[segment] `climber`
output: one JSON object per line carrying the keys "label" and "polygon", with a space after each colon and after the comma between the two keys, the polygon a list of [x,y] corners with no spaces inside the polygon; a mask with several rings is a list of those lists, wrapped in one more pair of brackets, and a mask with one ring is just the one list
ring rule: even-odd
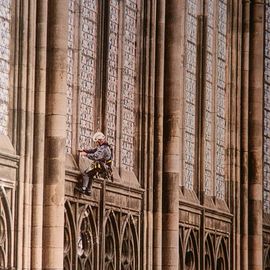
{"label": "climber", "polygon": [[81,176],[82,178],[82,185],[75,187],[75,190],[83,194],[91,195],[93,179],[94,176],[99,175],[104,178],[108,178],[112,179],[112,150],[111,146],[107,143],[105,135],[101,132],[96,132],[93,136],[93,140],[96,144],[96,148],[90,149],[79,149],[80,154],[88,158],[93,161],[90,167],[83,172]]}

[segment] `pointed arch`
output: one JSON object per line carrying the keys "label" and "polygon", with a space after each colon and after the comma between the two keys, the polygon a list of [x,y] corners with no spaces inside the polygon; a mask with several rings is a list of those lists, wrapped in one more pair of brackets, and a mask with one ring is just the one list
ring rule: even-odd
{"label": "pointed arch", "polygon": [[185,250],[184,257],[184,268],[188,270],[197,269],[198,269],[198,261],[199,263],[198,256],[198,247],[194,231],[191,229],[190,228],[186,236]]}
{"label": "pointed arch", "polygon": [[264,252],[264,269],[266,270],[270,270],[270,246],[266,246]]}
{"label": "pointed arch", "polygon": [[11,210],[11,208],[9,204],[6,192],[3,186],[0,186],[0,228],[2,228],[0,232],[0,267],[6,268],[11,267],[12,241],[13,220]]}
{"label": "pointed arch", "polygon": [[104,222],[105,242],[104,253],[104,262],[105,270],[111,270],[118,269],[119,259],[120,258],[119,253],[119,232],[114,211],[110,210],[109,209],[106,214]]}
{"label": "pointed arch", "polygon": [[214,249],[213,242],[211,238],[210,234],[207,234],[205,238],[205,251],[204,258],[205,270],[209,270],[214,269]]}
{"label": "pointed arch", "polygon": [[65,201],[64,226],[64,270],[74,269],[74,267],[76,259],[76,229],[74,216],[71,205],[69,201]]}
{"label": "pointed arch", "polygon": [[138,268],[138,238],[136,230],[136,227],[132,215],[127,215],[127,216],[123,224],[121,231],[121,248],[120,246],[121,254],[120,258],[121,264],[121,270],[134,270]]}
{"label": "pointed arch", "polygon": [[78,220],[77,241],[77,259],[78,269],[84,269],[91,270],[95,269],[97,263],[98,237],[97,228],[93,217],[94,217],[92,209],[90,205],[83,207],[83,210],[82,210]]}
{"label": "pointed arch", "polygon": [[228,253],[226,245],[225,240],[224,238],[220,238],[218,241],[217,246],[216,266],[216,269],[219,270],[228,270],[229,265],[228,258]]}

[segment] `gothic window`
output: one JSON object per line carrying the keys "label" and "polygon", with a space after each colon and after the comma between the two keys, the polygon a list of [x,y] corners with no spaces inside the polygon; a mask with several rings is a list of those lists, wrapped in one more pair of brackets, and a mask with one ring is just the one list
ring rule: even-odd
{"label": "gothic window", "polygon": [[8,131],[8,112],[9,90],[9,83],[10,61],[10,52],[11,20],[11,0],[2,0],[0,6],[0,34],[1,38],[0,53],[0,135],[2,134],[7,135]]}
{"label": "gothic window", "polygon": [[270,1],[267,0],[265,8],[265,41],[264,74],[264,209],[265,213],[270,213]]}
{"label": "gothic window", "polygon": [[227,27],[227,0],[220,0],[216,1],[210,0],[206,0],[206,6],[207,26],[205,61],[206,61],[205,82],[205,127],[204,156],[205,194],[211,196],[215,195],[219,199],[225,200],[225,157],[226,141],[225,137],[226,131],[226,84],[226,67],[227,55],[226,51]]}
{"label": "gothic window", "polygon": [[197,62],[197,30],[198,28],[197,17],[199,10],[199,0],[187,0],[186,3],[186,10],[185,43],[185,70],[184,79],[185,77],[184,86],[185,92],[184,116],[185,114],[184,143],[184,186],[188,189],[192,190],[193,189],[195,173],[195,153],[196,123],[196,91],[197,93],[196,84]]}
{"label": "gothic window", "polygon": [[106,131],[109,144],[111,144],[115,151],[116,143],[117,117],[117,104],[119,96],[118,86],[120,78],[119,77],[119,60],[120,55],[119,46],[120,24],[121,20],[120,13],[121,9],[120,0],[109,0],[109,27],[108,36],[107,71],[107,91],[106,96],[107,100],[106,105]]}
{"label": "gothic window", "polygon": [[79,144],[81,148],[87,148],[91,143],[91,138],[94,132],[95,106],[96,77],[97,67],[97,44],[98,22],[98,4],[101,2],[97,0],[81,0],[80,13],[80,50],[79,57],[80,61],[79,70],[79,86],[80,90],[79,99],[79,127]]}
{"label": "gothic window", "polygon": [[73,94],[74,72],[74,30],[75,24],[74,26],[75,14],[75,0],[69,0],[68,19],[68,46],[67,67],[67,123],[66,138],[66,142],[67,152],[71,154],[72,142],[72,130],[73,100]]}
{"label": "gothic window", "polygon": [[136,254],[135,255],[137,243],[135,242],[135,238],[132,231],[132,225],[128,222],[126,225],[122,240],[121,251],[121,270],[133,270],[137,269]]}
{"label": "gothic window", "polygon": [[222,239],[219,245],[217,254],[216,269],[219,270],[227,270],[228,268],[228,256],[226,246],[224,239]]}
{"label": "gothic window", "polygon": [[108,3],[108,39],[106,66],[107,64],[106,85],[105,124],[105,128],[109,143],[113,146],[115,153],[121,153],[113,156],[115,165],[129,171],[134,170],[135,146],[135,140],[134,140],[136,124],[136,119],[135,114],[136,110],[137,84],[138,80],[136,75],[138,64],[137,58],[139,29],[138,24],[139,18],[140,4],[140,0],[110,0]]}

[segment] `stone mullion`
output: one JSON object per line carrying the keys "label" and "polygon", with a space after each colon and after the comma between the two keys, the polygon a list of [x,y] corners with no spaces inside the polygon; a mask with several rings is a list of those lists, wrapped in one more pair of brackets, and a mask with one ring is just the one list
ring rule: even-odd
{"label": "stone mullion", "polygon": [[264,60],[264,0],[258,0],[250,3],[250,46],[249,55],[250,59],[249,72],[249,98],[248,141],[249,153],[248,176],[248,207],[249,211],[248,222],[248,250],[249,254],[248,259],[248,269],[253,270],[263,269],[263,241],[262,237],[263,209],[262,193],[263,183],[263,172],[262,168],[263,160],[263,83],[264,68],[263,66]]}
{"label": "stone mullion", "polygon": [[45,117],[46,95],[46,57],[47,35],[47,1],[39,0],[37,3],[37,27],[36,50],[35,97],[34,135],[34,141],[33,160],[35,161],[33,165],[33,187],[32,194],[33,192],[32,205],[32,235],[31,247],[32,245],[31,254],[31,269],[42,269],[42,234],[43,212],[43,186],[44,164],[44,153],[45,131]]}
{"label": "stone mullion", "polygon": [[164,142],[164,153],[163,192],[163,196],[162,247],[162,270],[169,270],[178,269],[179,253],[179,179],[180,175],[179,166],[179,158],[180,154],[179,150],[180,140],[180,111],[181,107],[179,95],[180,89],[180,80],[179,78],[181,69],[180,65],[182,57],[178,47],[181,42],[181,20],[182,14],[178,11],[182,10],[182,6],[179,0],[166,1],[165,40],[166,38],[165,49],[165,78],[164,82],[166,95],[164,98],[164,119],[167,119],[164,123],[164,135],[166,139]]}
{"label": "stone mullion", "polygon": [[45,161],[44,192],[43,232],[43,257],[42,268],[50,270],[54,269],[57,270],[63,269],[63,249],[64,215],[65,168],[66,116],[66,101],[67,69],[67,42],[68,28],[67,24],[68,18],[68,2],[65,0],[49,0],[48,5],[48,23],[47,72],[47,98],[48,102],[46,108],[46,114]]}

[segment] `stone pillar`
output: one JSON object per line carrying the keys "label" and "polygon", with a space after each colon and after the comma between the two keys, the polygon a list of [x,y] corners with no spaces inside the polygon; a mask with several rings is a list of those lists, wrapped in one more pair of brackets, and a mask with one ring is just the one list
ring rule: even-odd
{"label": "stone pillar", "polygon": [[180,148],[180,110],[181,106],[180,102],[181,80],[180,72],[181,56],[180,52],[181,34],[181,12],[182,8],[181,1],[177,0],[166,1],[165,34],[165,70],[164,85],[165,89],[164,104],[164,152],[163,191],[163,195],[162,246],[162,270],[177,270],[179,265],[179,178],[180,174],[179,170],[180,166],[179,162]]}
{"label": "stone pillar", "polygon": [[248,249],[249,253],[248,260],[248,270],[259,270],[263,269],[263,240],[262,236],[263,208],[263,168],[262,170],[263,162],[263,97],[264,51],[264,0],[256,0],[251,2],[250,3],[250,49],[249,53],[250,57],[249,74],[249,136],[248,140],[249,150],[249,169],[248,198],[249,202],[248,207],[249,214],[248,221],[248,231],[249,235],[248,240]]}
{"label": "stone pillar", "polygon": [[35,103],[34,126],[34,136],[33,167],[33,187],[32,194],[33,192],[32,203],[32,229],[31,252],[31,269],[36,270],[42,269],[42,235],[43,213],[43,188],[44,166],[44,153],[45,131],[45,118],[46,84],[46,58],[47,36],[47,0],[37,0],[37,20],[36,57]]}
{"label": "stone pillar", "polygon": [[47,60],[47,82],[46,95],[47,99],[46,108],[45,156],[45,168],[44,191],[43,237],[43,269],[54,270],[63,270],[63,246],[64,224],[64,199],[65,177],[65,148],[66,114],[66,91],[67,85],[66,81],[67,71],[67,38],[68,16],[68,1],[64,0],[48,0],[48,9]]}
{"label": "stone pillar", "polygon": [[162,270],[162,188],[163,166],[163,127],[164,111],[163,107],[164,97],[164,62],[165,30],[165,0],[157,0],[157,21],[156,48],[156,68],[155,95],[155,118],[154,127],[155,133],[154,162],[154,182],[153,217],[154,227],[153,234],[153,269],[158,270]]}

